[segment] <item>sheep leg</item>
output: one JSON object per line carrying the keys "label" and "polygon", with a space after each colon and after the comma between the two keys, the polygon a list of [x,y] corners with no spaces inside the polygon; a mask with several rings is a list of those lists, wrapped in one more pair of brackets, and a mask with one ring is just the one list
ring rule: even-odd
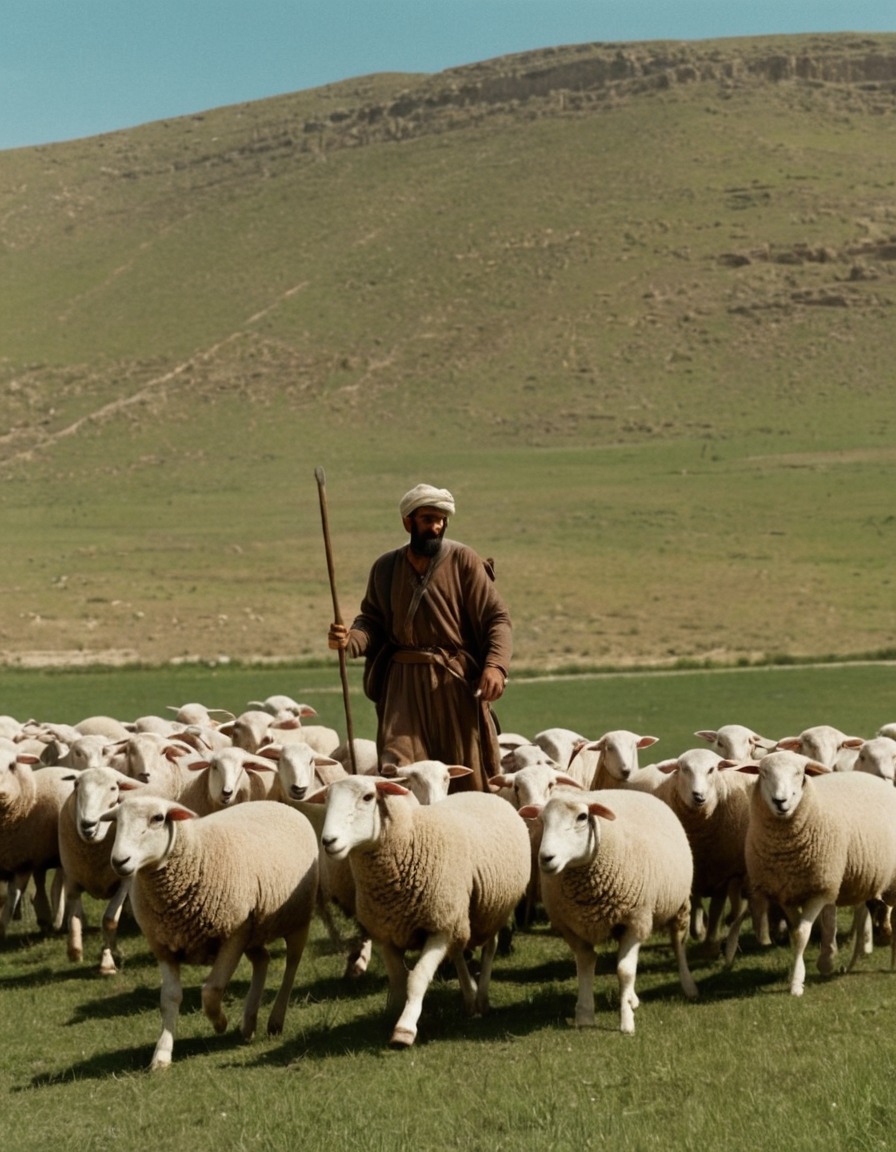
{"label": "sheep leg", "polygon": [[473,1017],[476,1013],[477,984],[471,974],[462,949],[459,949],[454,958],[454,963],[458,977],[466,1015]]}
{"label": "sheep leg", "polygon": [[162,1018],[162,1030],[156,1045],[150,1067],[151,1071],[167,1068],[171,1063],[177,1020],[182,999],[182,989],[180,977],[180,965],[172,959],[159,959],[162,983],[160,997],[160,1010]]}
{"label": "sheep leg", "polygon": [[475,1014],[484,1015],[490,1010],[489,997],[489,991],[492,968],[498,945],[498,934],[496,933],[483,944],[480,953],[480,971],[477,986],[475,1008]]}
{"label": "sheep leg", "polygon": [[803,994],[806,974],[804,956],[805,950],[809,940],[813,924],[824,906],[828,901],[826,896],[819,895],[807,900],[795,924],[792,917],[788,917],[791,922],[791,932],[793,956],[790,977],[790,991],[792,995],[799,996]]}
{"label": "sheep leg", "polygon": [[[252,975],[244,1006],[241,1027],[241,1035],[245,1041],[250,1041],[255,1035],[259,1005],[263,994],[270,961],[270,954],[265,946],[256,946],[247,949],[245,953],[251,965]],[[225,981],[221,991],[227,986]],[[205,1001],[205,992],[203,988],[203,998]]]}
{"label": "sheep leg", "polygon": [[[202,987],[202,1003],[205,1014],[211,1022],[216,1033],[223,1033],[227,1026],[227,1018],[223,1008],[223,998],[224,992],[246,948],[247,931],[243,931],[231,936],[223,942],[212,966],[211,970]],[[244,1013],[243,1032],[244,1039],[250,1039],[254,1032],[254,1023],[252,1033],[246,1034],[246,1017],[259,974],[259,965],[263,964],[265,971],[261,975],[262,988],[266,971],[266,962],[257,957],[252,961],[253,973]]]}
{"label": "sheep leg", "polygon": [[594,990],[594,983],[596,964],[596,954],[593,946],[585,940],[567,937],[567,942],[572,950],[575,958],[577,978],[577,998],[574,1023],[576,1027],[593,1027],[595,1023]]}
{"label": "sheep leg", "polygon": [[852,954],[846,972],[851,972],[861,954],[867,954],[866,940],[867,936],[866,929],[870,929],[871,921],[869,909],[863,901],[854,908],[854,924],[855,936]]}
{"label": "sheep leg", "polygon": [[103,945],[99,966],[99,974],[104,975],[114,975],[118,971],[113,954],[116,948],[118,928],[123,907],[130,891],[130,880],[123,880],[104,910],[102,922]]}
{"label": "sheep leg", "polygon": [[278,1035],[282,1033],[286,1013],[297,972],[309,934],[310,924],[306,924],[285,937],[286,951],[285,966],[280,988],[268,1019],[267,1029],[268,1035]]}
{"label": "sheep leg", "polygon": [[[680,983],[685,996],[690,1000],[698,998],[699,993],[688,965],[686,951],[686,944],[689,912],[683,910],[670,926],[670,939],[677,964]],[[738,919],[743,918],[740,914]]]}
{"label": "sheep leg", "polygon": [[619,985],[620,1005],[620,1032],[630,1034],[635,1032],[634,1012],[640,1004],[635,991],[635,981],[640,945],[640,941],[632,928],[626,928],[619,945],[616,970]]}
{"label": "sheep leg", "polygon": [[59,868],[55,871],[51,888],[50,899],[52,928],[57,932],[61,930],[64,924],[65,908],[65,877],[63,869]]}
{"label": "sheep leg", "polygon": [[708,958],[716,958],[720,952],[719,931],[728,893],[714,894],[710,898],[704,938],[700,952],[704,956]]}
{"label": "sheep leg", "polygon": [[66,890],[65,916],[67,925],[67,957],[72,962],[80,962],[83,957],[83,925],[84,917],[82,901],[80,893],[67,885]]}
{"label": "sheep leg", "polygon": [[393,1030],[390,1044],[394,1046],[407,1047],[413,1044],[417,1033],[417,1023],[421,1014],[424,996],[441,962],[445,959],[449,949],[449,939],[446,933],[433,933],[427,937],[418,960],[407,976],[407,995],[403,1011]]}
{"label": "sheep leg", "polygon": [[46,870],[38,870],[33,873],[35,889],[32,901],[38,925],[43,930],[48,931],[53,927],[55,919],[47,893],[46,886]]}
{"label": "sheep leg", "polygon": [[369,936],[363,935],[357,939],[346,960],[345,976],[355,978],[364,974],[368,968],[372,952],[372,941]]}
{"label": "sheep leg", "polygon": [[[820,914],[821,934],[821,945],[817,965],[818,970],[824,975],[830,975],[834,970],[834,964],[837,953],[836,926],[837,909],[833,903],[827,903],[822,909]],[[861,925],[858,911],[854,908],[854,921],[856,928],[856,934],[857,947],[860,948],[864,932],[865,919],[861,918]]]}

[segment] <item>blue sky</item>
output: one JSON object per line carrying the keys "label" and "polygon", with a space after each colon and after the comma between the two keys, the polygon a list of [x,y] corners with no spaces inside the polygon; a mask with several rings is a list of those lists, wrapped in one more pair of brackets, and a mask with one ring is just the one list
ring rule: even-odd
{"label": "blue sky", "polygon": [[0,149],[73,138],[320,85],[377,71],[431,72],[508,53],[568,43],[665,39],[693,39],[803,32],[896,30],[895,0],[2,0],[0,7]]}

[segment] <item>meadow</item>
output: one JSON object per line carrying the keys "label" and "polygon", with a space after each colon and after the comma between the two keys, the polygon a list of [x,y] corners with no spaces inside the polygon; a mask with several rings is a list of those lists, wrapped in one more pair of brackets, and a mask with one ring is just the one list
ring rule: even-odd
{"label": "meadow", "polygon": [[[0,153],[0,473],[5,556],[0,579],[0,713],[66,722],[102,712],[129,719],[193,700],[234,711],[278,691],[312,704],[324,724],[345,728],[337,666],[324,641],[331,611],[314,468],[325,467],[341,612],[353,616],[373,557],[402,541],[396,505],[420,479],[450,487],[459,505],[450,533],[493,559],[515,622],[515,661],[498,713],[503,728],[528,734],[556,724],[594,736],[617,727],[657,736],[656,759],[695,745],[694,731],[737,721],[778,739],[823,721],[864,737],[895,718],[893,309],[896,241],[892,161],[896,37],[839,35],[699,43],[565,46],[427,76],[373,76],[71,143]],[[573,960],[543,922],[522,934],[496,968],[490,1017],[464,1021],[453,980],[433,985],[413,1050],[389,1051],[382,965],[352,985],[317,929],[302,964],[283,1038],[240,1045],[233,1031],[216,1038],[199,1010],[200,970],[190,969],[172,1070],[158,1077],[146,1071],[159,1026],[157,969],[133,925],[123,931],[124,970],[109,981],[66,961],[62,939],[39,937],[28,909],[0,947],[0,1068],[5,1148],[285,1149],[308,1140],[316,1149],[691,1149],[808,1151],[821,1141],[856,1152],[889,1146],[896,1116],[885,1058],[892,1007],[890,957],[880,947],[849,977],[810,978],[801,1001],[786,994],[787,948],[759,949],[748,930],[732,971],[691,951],[700,1002],[684,1002],[663,940],[642,949],[636,1035],[619,1036],[612,953],[601,953],[596,1030],[569,1029],[575,996]],[[373,736],[373,713],[350,666],[355,734]],[[244,966],[232,985],[232,1016],[248,982]],[[86,951],[98,950],[98,905]]]}
{"label": "meadow", "polygon": [[[669,947],[657,936],[642,950],[638,983],[641,1000],[634,1037],[620,1035],[612,949],[601,950],[597,980],[598,1026],[581,1032],[567,1026],[575,1001],[574,966],[565,946],[542,921],[515,936],[513,951],[496,962],[491,1015],[471,1022],[461,1017],[456,980],[439,979],[427,995],[418,1043],[405,1053],[388,1050],[384,971],[378,957],[362,982],[344,982],[341,962],[317,926],[302,962],[283,1037],[242,1045],[233,1029],[216,1038],[200,1009],[201,969],[185,969],[185,996],[172,1068],[159,1076],[146,1071],[159,1028],[157,968],[133,923],[122,930],[123,969],[115,978],[101,979],[90,967],[99,951],[98,904],[90,900],[91,924],[82,965],[68,964],[62,938],[40,938],[29,906],[0,949],[0,1083],[4,1100],[4,1146],[15,1152],[44,1148],[156,1147],[160,1149],[287,1148],[305,1140],[320,1148],[546,1148],[692,1149],[814,1149],[821,1134],[837,1148],[886,1148],[895,1117],[885,1059],[893,992],[888,950],[879,947],[851,974],[823,980],[814,971],[815,944],[809,946],[807,991],[801,1000],[787,994],[788,948],[760,949],[747,929],[732,970],[690,951],[701,999],[689,1005],[680,994]],[[695,746],[694,730],[737,720],[779,737],[825,719],[865,736],[892,719],[896,667],[876,663],[513,679],[499,709],[504,727],[531,733],[551,724],[570,725],[595,736],[612,726],[659,735],[658,756]],[[131,717],[194,699],[236,709],[252,698],[283,690],[315,705],[323,721],[341,726],[341,695],[334,663],[281,669],[195,667],[67,672],[6,670],[0,676],[2,709],[71,721],[96,710]],[[370,734],[370,719],[352,668],[352,700],[359,734]],[[230,988],[230,1016],[234,1024],[249,978],[243,961]],[[270,1004],[283,956],[278,945],[269,977]]]}

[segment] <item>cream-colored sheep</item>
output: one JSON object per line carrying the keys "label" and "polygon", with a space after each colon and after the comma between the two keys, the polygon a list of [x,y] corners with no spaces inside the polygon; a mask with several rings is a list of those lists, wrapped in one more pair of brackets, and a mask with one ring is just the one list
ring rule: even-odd
{"label": "cream-colored sheep", "polygon": [[675,952],[682,989],[690,1000],[699,994],[687,964],[685,949],[693,872],[691,853],[685,831],[669,807],[654,796],[636,791],[620,790],[611,793],[591,792],[580,797],[554,795],[543,808],[525,807],[519,812],[524,818],[541,817],[543,831],[539,859],[543,900],[553,927],[561,934],[575,956],[578,984],[575,1025],[594,1026],[595,946],[613,936],[619,938],[617,964],[620,998],[620,1031],[634,1033],[634,1012],[639,1002],[634,988],[640,947],[656,929],[667,928]]}
{"label": "cream-colored sheep", "polygon": [[65,913],[68,935],[68,958],[75,963],[83,958],[83,893],[108,902],[102,917],[103,944],[99,964],[100,975],[111,975],[117,972],[115,957],[119,919],[130,887],[130,879],[123,879],[113,871],[110,861],[112,838],[110,824],[100,818],[118,804],[123,793],[145,787],[129,777],[109,767],[89,767],[80,772],[74,782],[74,790],[62,807],[59,819],[59,850],[64,875]]}
{"label": "cream-colored sheep", "polygon": [[759,735],[750,728],[739,724],[722,725],[718,730],[698,730],[693,734],[709,742],[710,746],[721,758],[741,763],[760,758],[775,747],[777,741]]}
{"label": "cream-colored sheep", "polygon": [[181,963],[213,965],[201,991],[204,1010],[217,1032],[224,1032],[227,1023],[221,1000],[242,955],[247,955],[253,971],[243,1011],[241,1034],[246,1041],[254,1036],[269,960],[266,944],[281,937],[286,943],[286,961],[280,988],[268,1020],[268,1034],[280,1034],[315,905],[318,876],[318,844],[311,825],[300,813],[285,805],[263,801],[238,805],[201,818],[171,800],[134,793],[104,817],[117,825],[110,861],[120,877],[131,879],[131,904],[138,923],[158,961],[162,978],[161,1001],[162,1029],[150,1066],[156,1070],[170,1065],[181,995]]}
{"label": "cream-colored sheep", "polygon": [[[729,763],[708,747],[686,750],[677,758],[662,762],[656,766],[668,775],[666,783],[653,794],[670,805],[685,830],[691,849],[694,867],[692,906],[705,897],[710,901],[702,951],[706,956],[714,957],[720,954],[719,931],[726,903],[730,902],[733,921],[724,952],[729,965],[735,953],[742,920],[740,909],[747,885],[745,846],[754,778],[724,769]],[[755,907],[754,926],[760,943],[770,944],[765,910]]]}
{"label": "cream-colored sheep", "polygon": [[[350,776],[329,786],[321,845],[333,859],[349,858],[355,881],[358,918],[381,948],[389,977],[389,1008],[402,1010],[391,1036],[392,1045],[405,1047],[414,1043],[425,994],[442,959],[450,958],[456,966],[466,1010],[470,1015],[487,1012],[490,975],[500,929],[506,925],[526,886],[529,874],[529,842],[525,827],[511,807],[494,794],[475,792],[457,793],[432,806],[420,806],[409,791],[396,782],[363,776]],[[464,958],[465,948],[481,947],[481,968],[477,987]],[[405,952],[420,949],[420,957],[409,973],[405,967]]]}
{"label": "cream-colored sheep", "polygon": [[75,772],[53,766],[32,768],[40,761],[32,754],[18,752],[15,745],[5,742],[0,747],[0,879],[7,881],[9,887],[0,918],[0,940],[4,936],[22,894],[33,876],[35,888],[33,902],[38,925],[45,930],[61,927],[62,903],[56,908],[56,888],[61,896],[62,874],[57,870],[58,885],[54,882],[53,907],[46,891],[46,874],[53,869],[60,869],[58,826],[60,810],[73,789]]}
{"label": "cream-colored sheep", "polygon": [[582,751],[589,750],[597,755],[597,762],[590,786],[594,789],[636,788],[650,792],[660,782],[660,777],[647,768],[640,768],[638,752],[658,742],[658,738],[650,735],[639,735],[628,730],[612,730],[603,734],[600,738],[585,745]]}
{"label": "cream-colored sheep", "polygon": [[846,771],[852,769],[860,747],[863,742],[862,738],[850,736],[830,725],[818,725],[803,730],[797,737],[784,737],[777,742],[776,749],[792,751],[834,771]]}
{"label": "cream-colored sheep", "polygon": [[834,772],[794,752],[783,750],[767,754],[756,766],[742,766],[741,771],[758,773],[759,783],[753,794],[745,849],[750,886],[757,895],[782,905],[790,923],[793,952],[789,991],[794,995],[802,995],[805,983],[804,954],[815,919],[821,914],[822,936],[818,968],[824,974],[832,973],[836,953],[835,906],[852,906],[856,911],[855,945],[849,967],[853,967],[863,947],[867,900],[881,900],[891,906],[896,898],[896,791],[866,773]]}

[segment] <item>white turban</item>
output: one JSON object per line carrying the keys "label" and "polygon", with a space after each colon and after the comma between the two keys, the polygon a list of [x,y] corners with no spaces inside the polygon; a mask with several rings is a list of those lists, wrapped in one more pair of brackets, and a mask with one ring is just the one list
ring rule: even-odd
{"label": "white turban", "polygon": [[420,507],[433,507],[449,516],[455,514],[455,503],[452,494],[446,489],[437,488],[427,484],[418,484],[404,495],[400,502],[400,513],[403,520]]}

